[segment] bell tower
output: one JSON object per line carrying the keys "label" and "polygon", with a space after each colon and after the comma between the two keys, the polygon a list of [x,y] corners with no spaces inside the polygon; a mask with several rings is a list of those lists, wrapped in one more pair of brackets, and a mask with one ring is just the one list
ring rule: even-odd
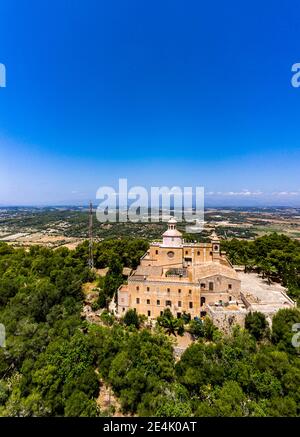
{"label": "bell tower", "polygon": [[210,237],[212,245],[212,254],[213,260],[221,258],[220,257],[220,239],[216,233],[217,232],[213,231]]}

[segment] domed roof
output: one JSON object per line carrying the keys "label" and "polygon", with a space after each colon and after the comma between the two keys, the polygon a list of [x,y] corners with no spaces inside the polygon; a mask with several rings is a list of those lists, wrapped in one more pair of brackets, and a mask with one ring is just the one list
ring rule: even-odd
{"label": "domed roof", "polygon": [[177,220],[173,217],[171,217],[168,222],[168,229],[163,233],[163,237],[182,237],[182,233],[176,229]]}
{"label": "domed roof", "polygon": [[182,237],[182,233],[176,229],[169,229],[167,230],[163,233],[163,237]]}

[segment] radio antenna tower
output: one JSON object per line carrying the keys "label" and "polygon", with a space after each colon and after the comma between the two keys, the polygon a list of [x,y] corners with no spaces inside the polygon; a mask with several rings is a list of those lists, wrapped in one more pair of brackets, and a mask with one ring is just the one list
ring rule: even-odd
{"label": "radio antenna tower", "polygon": [[92,202],[90,202],[89,207],[89,250],[88,265],[91,269],[94,267],[93,252],[93,211]]}

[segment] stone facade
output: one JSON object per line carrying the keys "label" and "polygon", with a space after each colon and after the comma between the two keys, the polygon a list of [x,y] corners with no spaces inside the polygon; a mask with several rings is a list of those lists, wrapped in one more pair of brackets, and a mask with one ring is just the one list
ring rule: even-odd
{"label": "stone facade", "polygon": [[171,219],[168,223],[168,229],[163,235],[163,241],[159,243],[153,243],[141,259],[140,264],[136,270],[129,276],[127,285],[122,285],[118,291],[118,311],[120,315],[130,308],[135,308],[138,313],[143,314],[153,319],[161,315],[165,308],[169,308],[175,316],[180,317],[184,312],[194,317],[200,317],[205,315],[207,311],[207,305],[218,303],[226,304],[233,300],[237,300],[240,296],[241,282],[225,254],[220,252],[220,240],[214,232],[209,243],[198,243],[192,244],[184,242],[181,234],[176,228],[176,219]]}

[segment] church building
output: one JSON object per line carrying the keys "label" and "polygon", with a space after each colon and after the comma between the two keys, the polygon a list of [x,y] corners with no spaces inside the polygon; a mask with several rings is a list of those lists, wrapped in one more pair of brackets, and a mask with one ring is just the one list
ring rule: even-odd
{"label": "church building", "polygon": [[227,258],[225,253],[220,251],[220,240],[214,231],[212,234],[210,243],[187,243],[183,240],[181,232],[176,229],[176,219],[172,218],[168,221],[168,228],[162,236],[162,242],[151,243],[149,250],[142,256],[139,267],[128,277],[128,284],[121,285],[118,291],[118,314],[122,315],[130,308],[135,308],[138,313],[146,315],[150,319],[155,319],[163,313],[164,309],[169,308],[175,317],[180,317],[183,313],[190,314],[192,318],[206,316],[208,305],[228,305],[240,299],[241,282],[236,272]]}

